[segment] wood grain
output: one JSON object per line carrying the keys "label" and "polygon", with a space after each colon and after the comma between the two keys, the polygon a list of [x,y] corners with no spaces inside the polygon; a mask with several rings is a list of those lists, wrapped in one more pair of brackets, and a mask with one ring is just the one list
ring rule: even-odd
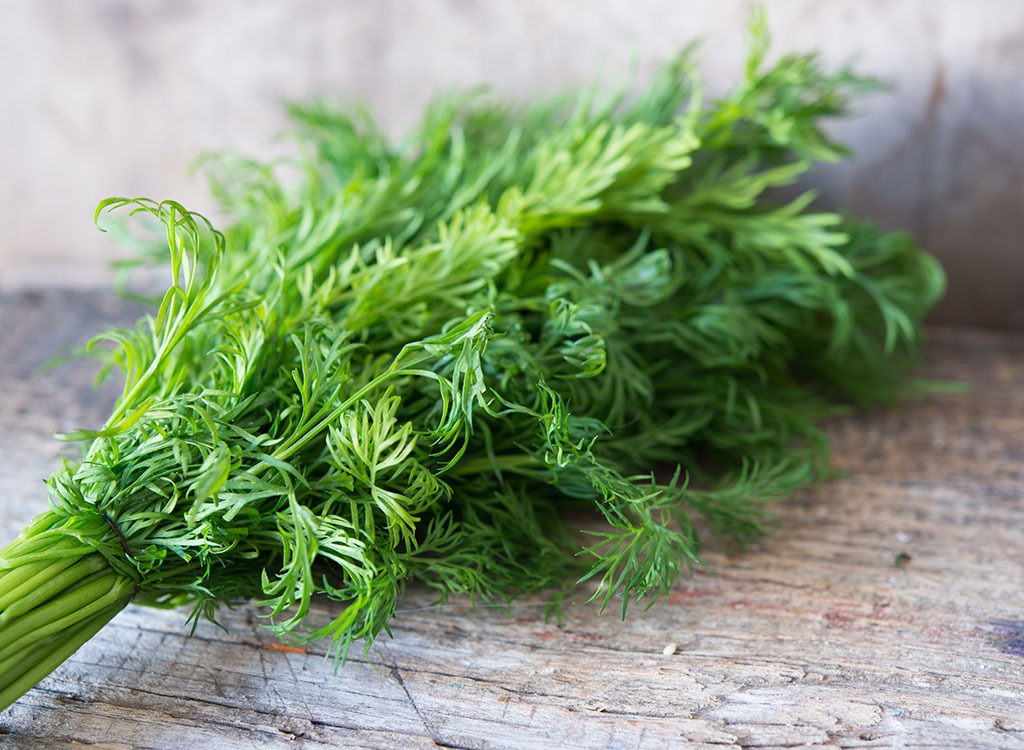
{"label": "wood grain", "polygon": [[[130,607],[48,679],[0,716],[0,746],[15,748],[321,748],[332,747],[425,748],[895,747],[1024,748],[1024,388],[1024,335],[935,328],[922,374],[970,382],[972,392],[931,397],[901,408],[837,420],[828,425],[836,466],[848,474],[779,506],[777,528],[759,546],[742,554],[711,548],[713,571],[686,580],[668,601],[646,612],[635,610],[625,622],[583,603],[570,605],[566,623],[544,621],[542,600],[522,602],[507,612],[471,608],[462,600],[431,608],[429,594],[415,589],[402,601],[392,634],[334,674],[322,648],[279,648],[249,606],[222,613],[223,630],[204,622],[190,638],[181,613]],[[91,367],[81,362],[39,375],[37,366],[110,321],[131,321],[135,311],[101,293],[54,293],[0,295],[0,522],[5,541],[46,504],[41,479],[57,465],[62,446],[51,439],[53,431],[101,422],[113,393],[90,390]],[[322,603],[313,616],[327,622],[332,606]]]}

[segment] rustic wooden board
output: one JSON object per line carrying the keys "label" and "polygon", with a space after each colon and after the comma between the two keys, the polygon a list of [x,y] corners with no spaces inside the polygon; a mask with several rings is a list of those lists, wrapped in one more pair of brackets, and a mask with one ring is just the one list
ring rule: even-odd
{"label": "rustic wooden board", "polygon": [[[204,622],[190,638],[182,614],[131,606],[54,674],[0,716],[0,746],[18,748],[237,748],[272,747],[647,748],[690,746],[796,747],[1024,747],[1024,348],[1024,336],[937,328],[923,374],[966,380],[975,386],[970,394],[938,396],[901,408],[830,423],[836,466],[850,474],[779,506],[777,529],[755,549],[742,554],[710,549],[714,572],[695,575],[659,607],[633,613],[625,623],[584,603],[571,605],[567,623],[545,622],[541,600],[514,605],[510,614],[456,602],[436,608],[421,590],[409,593],[389,637],[333,675],[322,649],[290,650],[277,647],[251,607],[223,613],[224,631]],[[52,432],[102,421],[112,391],[92,392],[88,362],[39,375],[37,366],[108,321],[130,321],[134,312],[102,293],[49,293],[0,295],[0,531],[5,542],[46,503],[41,480],[58,462],[62,446],[51,439]],[[324,603],[314,617],[327,621],[332,609]]]}

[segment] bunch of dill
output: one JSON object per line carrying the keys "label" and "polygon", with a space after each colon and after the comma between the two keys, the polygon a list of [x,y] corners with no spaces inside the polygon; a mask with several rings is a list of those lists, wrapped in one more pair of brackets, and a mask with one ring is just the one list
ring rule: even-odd
{"label": "bunch of dill", "polygon": [[[510,106],[481,93],[437,101],[408,138],[392,145],[366,113],[315,103],[291,107],[303,156],[286,166],[224,156],[208,165],[227,228],[222,234],[175,202],[111,199],[97,213],[123,207],[161,222],[173,281],[152,314],[92,342],[124,378],[123,392],[102,429],[80,434],[87,452],[49,479],[52,506],[0,553],[0,705],[7,705],[73,652],[128,602],[193,606],[193,617],[214,615],[218,602],[255,599],[282,638],[332,638],[337,655],[386,629],[406,581],[419,580],[439,593],[494,601],[590,579],[602,604],[657,599],[700,558],[699,527],[745,543],[762,532],[769,504],[824,475],[828,449],[818,421],[842,406],[890,400],[901,393],[919,342],[920,322],[944,288],[941,268],[906,237],[811,208],[812,194],[772,201],[777,188],[791,188],[814,162],[840,159],[846,152],[822,131],[821,119],[841,113],[864,82],[846,72],[827,73],[814,56],[788,56],[766,66],[764,32],[755,33],[743,81],[722,101],[703,102],[689,54],[681,55],[641,92]],[[334,622],[315,630],[303,625],[317,594],[340,602]],[[564,521],[586,509],[593,521],[581,536]]]}

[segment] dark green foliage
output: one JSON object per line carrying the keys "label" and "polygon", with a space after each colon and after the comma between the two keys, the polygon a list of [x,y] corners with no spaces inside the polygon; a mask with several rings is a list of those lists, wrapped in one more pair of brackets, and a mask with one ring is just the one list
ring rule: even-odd
{"label": "dark green foliage", "polygon": [[[477,94],[438,102],[408,138],[392,146],[367,115],[317,103],[292,106],[302,158],[273,166],[226,156],[207,162],[227,228],[222,235],[175,203],[112,199],[98,213],[124,207],[162,221],[171,253],[172,284],[153,316],[97,340],[126,380],[123,394],[106,426],[89,435],[86,458],[51,478],[53,529],[76,535],[85,518],[104,533],[86,541],[136,584],[136,602],[195,605],[195,615],[213,615],[217,602],[255,598],[283,637],[334,639],[339,652],[386,629],[405,581],[419,579],[439,592],[493,601],[589,580],[603,604],[656,599],[700,559],[699,528],[745,544],[763,532],[770,504],[825,475],[829,448],[816,424],[839,409],[900,396],[917,348],[921,321],[943,290],[943,273],[910,239],[812,209],[810,195],[772,202],[773,190],[791,187],[814,161],[839,159],[844,153],[821,129],[821,117],[842,114],[850,96],[866,84],[846,73],[827,74],[813,57],[787,57],[766,68],[764,31],[755,33],[745,79],[724,101],[703,103],[687,54],[672,63],[638,96],[588,96],[517,107]],[[316,594],[342,603],[335,622],[309,633],[302,620]],[[582,535],[564,521],[589,510],[591,521]]]}

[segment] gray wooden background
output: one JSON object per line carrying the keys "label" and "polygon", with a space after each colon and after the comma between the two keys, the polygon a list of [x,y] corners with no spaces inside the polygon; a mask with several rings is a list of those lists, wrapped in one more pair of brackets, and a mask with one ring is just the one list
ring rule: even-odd
{"label": "gray wooden background", "polygon": [[[500,0],[489,2],[466,0],[289,0],[149,0],[4,0],[0,5],[0,73],[3,95],[0,140],[4,148],[0,184],[0,289],[106,283],[106,263],[121,252],[90,223],[97,200],[115,194],[179,199],[198,212],[214,214],[203,185],[187,168],[203,150],[229,148],[263,156],[282,125],[280,100],[316,94],[369,101],[391,132],[402,132],[432,94],[456,86],[486,83],[517,98],[597,78],[623,78],[632,64],[641,78],[693,37],[704,38],[701,59],[713,91],[723,91],[740,71],[747,2],[743,0]],[[819,49],[830,63],[854,62],[858,71],[888,80],[892,89],[862,102],[858,118],[841,123],[835,131],[858,150],[854,162],[818,171],[813,178],[825,206],[845,208],[909,232],[946,262],[952,285],[937,320],[1024,329],[1024,255],[1019,247],[1024,221],[1024,150],[1021,143],[1024,96],[1024,0],[766,0],[765,5],[779,51]]]}

